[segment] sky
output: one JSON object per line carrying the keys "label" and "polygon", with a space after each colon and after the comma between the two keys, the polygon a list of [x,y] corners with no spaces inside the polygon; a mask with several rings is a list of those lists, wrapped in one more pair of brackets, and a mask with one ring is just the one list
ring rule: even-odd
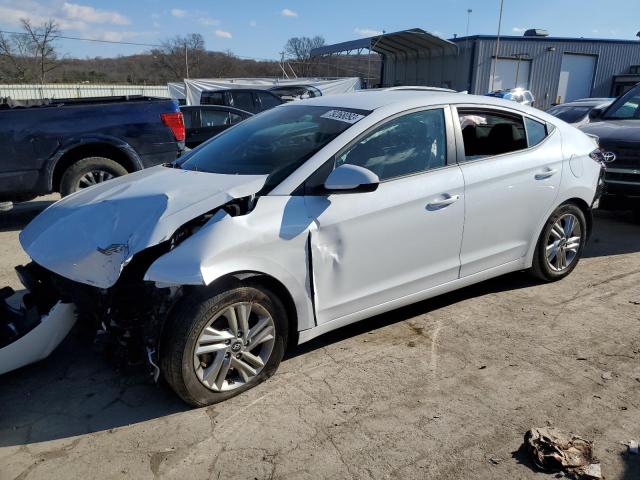
{"label": "sky", "polygon": [[[322,35],[329,44],[377,34],[418,27],[445,38],[465,35],[469,16],[469,34],[496,34],[500,0],[323,0],[317,1],[299,0],[0,0],[0,29],[10,31],[18,30],[20,18],[29,18],[36,23],[55,18],[65,36],[149,44],[157,44],[170,37],[196,32],[203,34],[208,50],[230,51],[239,56],[262,59],[278,59],[283,46],[289,37]],[[521,35],[526,28],[544,28],[553,36],[635,39],[640,27],[640,0],[505,0],[501,34],[506,35]],[[65,57],[112,57],[147,51],[150,46],[122,45],[66,40],[58,40],[58,50]]]}

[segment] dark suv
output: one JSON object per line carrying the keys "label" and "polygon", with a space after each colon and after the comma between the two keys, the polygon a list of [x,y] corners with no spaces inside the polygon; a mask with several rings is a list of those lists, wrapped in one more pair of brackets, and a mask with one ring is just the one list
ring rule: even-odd
{"label": "dark suv", "polygon": [[605,153],[605,159],[609,162],[605,179],[607,196],[603,200],[612,204],[618,204],[623,203],[625,207],[633,209],[636,220],[640,221],[640,84],[637,85],[616,100],[606,109],[593,109],[589,115],[591,122],[581,128],[584,132],[598,137],[600,146]]}
{"label": "dark suv", "polygon": [[202,91],[200,102],[203,105],[220,105],[234,107],[241,110],[255,114],[274,107],[284,103],[282,99],[269,91],[256,89],[227,89],[223,90]]}

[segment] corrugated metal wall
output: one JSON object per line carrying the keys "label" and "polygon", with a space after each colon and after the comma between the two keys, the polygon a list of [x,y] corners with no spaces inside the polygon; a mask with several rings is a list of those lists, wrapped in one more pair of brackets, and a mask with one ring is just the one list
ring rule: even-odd
{"label": "corrugated metal wall", "polygon": [[[536,106],[544,110],[556,101],[563,53],[596,55],[596,68],[590,97],[609,97],[611,93],[614,75],[627,73],[631,65],[640,63],[640,42],[630,42],[566,41],[536,39],[528,40],[501,39],[498,57],[514,57],[518,54],[527,53],[525,58],[531,60],[530,87],[536,99]],[[474,62],[475,78],[472,91],[478,94],[484,94],[490,90],[491,63],[495,52],[496,39],[476,39],[476,58]],[[553,47],[556,51],[549,51]]]}
{"label": "corrugated metal wall", "polygon": [[[596,68],[590,97],[607,97],[611,95],[614,75],[627,73],[631,65],[640,64],[640,41],[619,42],[602,40],[586,41],[516,37],[502,37],[500,43],[499,57],[516,58],[518,54],[527,54],[521,58],[531,61],[529,85],[536,99],[536,106],[544,110],[556,101],[563,54],[567,53],[591,55],[596,55]],[[458,56],[430,56],[425,52],[418,55],[386,55],[384,62],[383,86],[406,85],[423,85],[452,88],[458,90],[467,90],[476,94],[486,94],[490,89],[491,63],[495,52],[496,38],[471,37],[454,40],[460,50]]]}
{"label": "corrugated metal wall", "polygon": [[0,84],[0,97],[9,97],[15,100],[26,100],[52,98],[79,98],[109,96],[137,95],[163,97],[169,97],[168,87],[164,85],[151,86],[145,85],[106,85],[84,84]]}
{"label": "corrugated metal wall", "polygon": [[412,85],[429,86],[451,88],[456,88],[457,78],[464,75],[463,71],[468,71],[469,59],[462,61],[460,55],[450,55],[442,56],[435,53],[431,57],[427,51],[418,53],[386,55],[384,61],[383,86]]}

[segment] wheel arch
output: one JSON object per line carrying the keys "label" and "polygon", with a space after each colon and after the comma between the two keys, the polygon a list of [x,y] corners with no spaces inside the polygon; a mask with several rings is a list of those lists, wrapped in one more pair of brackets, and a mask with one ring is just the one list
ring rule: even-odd
{"label": "wheel arch", "polygon": [[548,211],[543,220],[536,230],[537,233],[530,245],[525,261],[525,268],[531,267],[535,250],[537,246],[540,236],[551,215],[560,207],[564,205],[571,204],[577,206],[584,214],[587,225],[587,241],[591,234],[593,222],[592,210],[588,203],[583,198],[576,196],[570,196],[554,206]]}
{"label": "wheel arch", "polygon": [[[251,270],[243,270],[225,274],[215,279],[214,281],[207,285],[190,286],[189,289],[206,289],[212,291],[217,291],[244,286],[252,286],[258,288],[263,287],[276,295],[283,305],[287,314],[288,328],[288,345],[297,345],[298,337],[298,311],[292,295],[288,288],[282,282],[272,275],[263,272]],[[188,289],[185,293],[188,295]]]}
{"label": "wheel arch", "polygon": [[93,139],[86,141],[78,142],[73,144],[58,152],[49,165],[49,183],[48,187],[50,191],[59,191],[61,178],[68,167],[80,160],[84,158],[95,157],[104,157],[112,160],[119,164],[130,173],[142,169],[142,163],[136,152],[128,145],[124,143],[114,143],[104,139]]}
{"label": "wheel arch", "polygon": [[559,206],[570,204],[577,206],[584,213],[587,229],[586,235],[587,241],[592,233],[593,221],[593,217],[592,210],[588,203],[584,199],[577,197],[573,197],[560,204]]}

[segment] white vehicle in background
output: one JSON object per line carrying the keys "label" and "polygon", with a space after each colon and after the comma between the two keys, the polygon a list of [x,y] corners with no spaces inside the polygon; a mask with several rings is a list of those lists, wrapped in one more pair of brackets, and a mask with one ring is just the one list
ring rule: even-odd
{"label": "white vehicle in background", "polygon": [[151,365],[186,402],[197,406],[223,401],[262,382],[276,371],[287,345],[306,342],[326,332],[402,306],[510,272],[527,269],[544,282],[562,279],[576,267],[591,228],[591,210],[598,200],[603,158],[593,139],[544,112],[499,99],[437,91],[394,89],[321,97],[284,104],[239,123],[188,153],[173,166],[160,166],[100,184],[67,197],[44,211],[20,234],[21,244],[34,262],[17,270],[30,295],[25,312],[45,314],[51,306],[73,304],[82,320],[110,333],[115,345],[143,353]]}
{"label": "white vehicle in background", "polygon": [[507,100],[513,101],[520,104],[533,107],[535,100],[534,96],[531,91],[520,88],[514,88],[512,89],[497,90],[486,94],[486,96],[500,98]]}
{"label": "white vehicle in background", "polygon": [[553,106],[546,110],[547,113],[556,117],[576,127],[580,127],[590,122],[589,113],[594,109],[606,109],[616,98],[586,98]]}

